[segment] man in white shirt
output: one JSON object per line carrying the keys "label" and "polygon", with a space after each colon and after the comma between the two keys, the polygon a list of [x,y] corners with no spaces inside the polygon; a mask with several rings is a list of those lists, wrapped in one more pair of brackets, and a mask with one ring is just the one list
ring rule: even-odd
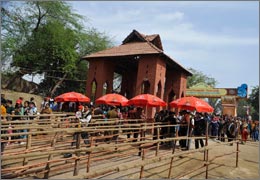
{"label": "man in white shirt", "polygon": [[[87,106],[86,106],[82,109],[78,109],[80,110],[76,112],[76,117],[79,121],[80,122],[80,126],[79,128],[83,127],[87,127],[89,123],[90,123],[92,118],[92,114],[91,109]],[[78,132],[74,133],[73,138],[73,140],[76,140],[77,139],[77,135],[81,134],[82,139],[84,139],[84,143],[86,144],[90,144],[89,140],[89,136],[88,132],[84,131],[85,132]],[[72,142],[71,146],[73,146],[77,143],[73,142]]]}
{"label": "man in white shirt", "polygon": [[89,124],[92,118],[92,114],[91,109],[87,106],[86,105],[82,114],[82,118],[79,119],[81,123],[85,123],[86,126],[88,126],[88,122]]}

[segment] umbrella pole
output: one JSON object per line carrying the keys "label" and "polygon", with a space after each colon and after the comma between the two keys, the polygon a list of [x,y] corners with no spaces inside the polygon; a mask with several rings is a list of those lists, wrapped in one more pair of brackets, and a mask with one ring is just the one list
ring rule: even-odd
{"label": "umbrella pole", "polygon": [[[187,136],[186,145],[187,149],[188,149],[189,141],[189,134],[190,122],[188,122]],[[190,121],[190,120],[189,119],[189,121]]]}
{"label": "umbrella pole", "polygon": [[148,109],[146,104],[145,109],[146,119],[147,117],[147,109]]}

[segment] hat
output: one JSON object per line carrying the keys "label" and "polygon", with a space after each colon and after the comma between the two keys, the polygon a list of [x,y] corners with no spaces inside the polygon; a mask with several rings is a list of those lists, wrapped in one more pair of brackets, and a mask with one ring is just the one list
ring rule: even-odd
{"label": "hat", "polygon": [[244,125],[243,123],[243,128],[249,127],[248,126],[248,124],[246,122]]}
{"label": "hat", "polygon": [[16,102],[17,104],[21,104],[22,102],[21,98],[20,100],[19,98]]}

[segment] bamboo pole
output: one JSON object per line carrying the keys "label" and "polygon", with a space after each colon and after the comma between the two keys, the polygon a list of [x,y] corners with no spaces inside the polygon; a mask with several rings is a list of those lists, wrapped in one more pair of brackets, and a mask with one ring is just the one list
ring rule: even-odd
{"label": "bamboo pole", "polygon": [[239,153],[238,155],[239,151],[239,141],[237,141],[236,155],[236,167],[238,167],[238,157]]}
{"label": "bamboo pole", "polygon": [[[209,159],[208,161],[209,155],[209,150],[207,149],[208,150],[204,151],[204,160],[206,158],[206,177],[204,178],[208,179],[208,173]],[[206,143],[205,143],[207,147],[208,145],[208,135],[209,137],[208,132],[208,127],[209,125],[207,120],[206,125]],[[206,151],[206,154],[205,153]],[[206,157],[205,156],[206,155]]]}
{"label": "bamboo pole", "polygon": [[[168,179],[170,179],[171,176],[172,166],[174,158],[173,156],[171,159],[169,171],[168,175]],[[176,145],[176,141],[174,141],[174,142],[173,146],[174,144],[172,154],[174,154]]]}
{"label": "bamboo pole", "polygon": [[[144,139],[142,138],[144,138],[143,135],[144,137],[144,133],[143,126],[141,126],[140,137],[140,141],[144,141]],[[142,150],[141,145],[140,143],[139,149],[138,156],[141,156]]]}
{"label": "bamboo pole", "polygon": [[[77,176],[79,171],[80,159],[79,160],[80,154],[80,152],[77,152],[75,153],[77,157],[75,160],[75,162],[73,176]],[[76,136],[76,149],[80,149],[80,144],[81,138],[80,137],[80,133],[77,133]]]}
{"label": "bamboo pole", "polygon": [[[84,152],[88,152],[104,150],[109,149],[112,147],[117,146],[119,147],[129,145],[134,145],[150,143],[155,143],[166,142],[174,140],[186,139],[186,135],[182,137],[174,138],[170,138],[154,140],[147,140],[140,142],[129,142],[118,144],[105,144],[98,146],[94,146],[86,148],[74,149],[73,149],[53,150],[40,152],[33,152],[25,154],[14,155],[10,156],[3,155],[1,158],[3,160],[8,160],[20,158],[29,157],[34,157],[52,154],[62,154],[67,153]],[[193,139],[197,139],[195,138],[201,139],[201,137],[191,137]],[[226,144],[228,144],[227,142]]]}
{"label": "bamboo pole", "polygon": [[[153,163],[157,162],[162,160],[162,158],[161,160],[159,156],[158,159],[159,157],[158,161],[154,161]],[[102,169],[104,170],[102,172],[106,171],[106,169]],[[201,151],[203,151],[203,149],[198,150]],[[190,151],[186,151],[189,153],[190,153]],[[139,166],[140,167],[142,164]],[[19,175],[21,175],[20,173]],[[170,157],[171,157],[171,156],[170,155]],[[74,159],[75,159],[75,158],[74,157]],[[93,158],[92,157],[92,159],[93,159]],[[138,162],[137,161],[137,163],[138,163]],[[73,164],[72,163],[72,165],[73,165]],[[32,171],[32,173],[33,173],[33,172]]]}
{"label": "bamboo pole", "polygon": [[[208,126],[208,121],[206,121],[206,135],[205,146],[208,146],[208,136],[209,138],[208,133],[208,128],[209,124]],[[204,154],[204,162],[206,159],[206,155],[207,151],[205,149]]]}
{"label": "bamboo pole", "polygon": [[[26,141],[26,151],[28,151],[31,147],[31,142],[32,138],[31,140],[31,134],[29,134]],[[24,166],[28,164],[28,158],[24,157],[23,163],[23,167]]]}
{"label": "bamboo pole", "polygon": [[[141,168],[140,172],[140,176],[139,179],[142,179],[144,175],[144,165],[142,165]],[[142,150],[142,162],[145,158],[145,151],[143,147]]]}
{"label": "bamboo pole", "polygon": [[[176,157],[182,155],[196,152],[203,151],[203,149],[207,148],[209,147],[203,147],[203,148],[192,150],[180,152],[174,154],[169,156],[165,156],[149,158],[148,160],[148,158],[142,161],[143,160],[128,163],[123,165],[121,164],[114,167],[110,167],[106,169],[112,168],[109,170],[120,171],[118,172],[122,171],[127,170],[131,168],[135,168],[139,167],[143,165],[144,166],[153,163],[155,163],[167,160],[172,157]],[[97,176],[103,173],[103,171],[105,171],[105,169],[101,169],[99,170],[95,170],[97,171],[90,172],[84,175],[81,175],[73,178],[88,178],[93,177],[93,175]]]}
{"label": "bamboo pole", "polygon": [[[159,152],[160,141],[158,141],[157,144],[156,152],[155,156],[157,156]],[[160,134],[159,127],[157,127],[157,140],[161,139],[160,138]]]}
{"label": "bamboo pole", "polygon": [[[115,146],[116,148],[121,147],[125,147],[127,145],[138,144],[162,142],[163,141],[169,141],[180,139],[185,137],[177,138],[168,138],[161,140],[160,140],[159,136],[157,141],[146,141],[145,138],[143,142],[129,143],[123,144],[125,143],[119,144],[114,144],[106,146],[101,147],[99,148],[95,147],[87,148],[80,148],[76,150],[69,150],[72,151],[75,153],[78,153],[84,151],[88,151],[86,152],[92,153],[91,155],[92,157],[94,153],[91,152],[93,151],[97,151],[97,150],[101,151],[111,149],[112,146]],[[60,154],[65,150],[57,151],[51,151],[50,153],[46,152],[46,149],[42,148],[44,149],[41,149],[41,156],[43,154],[50,155],[56,154]],[[32,152],[31,156],[22,156],[19,158],[28,157],[34,157],[35,153],[34,155]],[[161,157],[157,157],[160,158],[155,162],[161,161]],[[205,149],[200,149],[200,151],[204,151],[205,153]],[[141,164],[141,166],[147,165],[145,164]],[[11,157],[13,159],[18,157]],[[4,157],[6,158],[7,161],[8,159],[8,157]],[[59,131],[55,131],[56,134]],[[40,156],[40,155],[37,155],[36,153],[36,156]],[[118,169],[116,168],[115,170],[117,171]],[[92,159],[91,159],[93,162],[93,156]],[[207,156],[207,160],[208,162],[208,158]],[[160,126],[156,127],[159,128],[159,127]],[[40,132],[43,133],[43,132],[44,131]],[[31,133],[28,134],[31,135]],[[194,139],[196,138],[195,136]],[[202,137],[197,137],[200,138]],[[30,154],[25,154],[28,155]],[[72,130],[71,132],[73,132]],[[144,150],[143,148],[142,150]],[[91,129],[90,130],[91,132]],[[190,151],[189,152],[190,154]],[[90,158],[89,159],[90,161]],[[72,165],[73,167],[73,164]],[[139,167],[140,169],[140,166]]]}
{"label": "bamboo pole", "polygon": [[208,160],[209,152],[207,148],[206,159],[206,175],[205,179],[208,179],[208,170],[209,162]]}
{"label": "bamboo pole", "polygon": [[[50,154],[48,157],[48,161],[46,165],[45,170],[48,171],[44,173],[44,179],[48,179],[49,178],[50,168],[50,164],[49,160],[50,162],[53,158],[53,154]],[[55,133],[55,134],[51,143],[51,147],[54,148],[55,148],[56,141],[58,134],[59,133]]]}
{"label": "bamboo pole", "polygon": [[[86,171],[88,173],[90,170],[91,154],[91,152],[88,152],[87,168]],[[93,142],[93,137],[91,137],[90,146],[91,149]]]}

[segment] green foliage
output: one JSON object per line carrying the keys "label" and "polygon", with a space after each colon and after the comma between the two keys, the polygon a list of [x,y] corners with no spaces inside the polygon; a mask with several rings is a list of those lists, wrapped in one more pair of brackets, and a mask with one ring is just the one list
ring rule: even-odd
{"label": "green foliage", "polygon": [[247,116],[247,107],[249,104],[247,100],[245,99],[240,99],[238,100],[237,111],[237,116],[239,117],[246,118]]}
{"label": "green foliage", "polygon": [[89,28],[85,33],[81,33],[79,34],[78,45],[79,45],[78,48],[79,54],[81,57],[87,55],[91,54],[91,53],[100,51],[113,46],[112,42],[111,44],[111,39],[103,33],[98,32],[97,29],[93,28]]}
{"label": "green foliage", "polygon": [[252,92],[249,96],[249,100],[250,104],[254,107],[254,109],[258,110],[259,108],[259,86],[255,86],[254,88],[253,86]]}
{"label": "green foliage", "polygon": [[217,83],[217,82],[214,78],[210,77],[209,77],[201,72],[201,71],[196,70],[192,68],[189,68],[187,69],[193,73],[193,75],[188,77],[187,80],[187,88],[189,88],[199,83],[204,83],[212,87],[215,87]]}
{"label": "green foliage", "polygon": [[247,117],[247,106],[249,106],[249,113],[252,117],[253,120],[259,120],[259,111],[258,113],[259,105],[259,86],[254,86],[256,87],[253,87],[251,94],[250,94],[248,99],[239,99],[237,109],[237,116],[245,118]]}
{"label": "green foliage", "polygon": [[[217,83],[217,82],[214,78],[210,77],[209,77],[201,72],[201,71],[196,70],[192,68],[188,68],[188,70],[192,72],[193,75],[188,77],[187,80],[187,88],[189,88],[199,83],[203,83],[208,85],[212,87],[215,87]],[[208,102],[214,109],[214,111],[215,113],[223,111],[222,110],[222,105],[220,99],[214,98],[208,98]]]}
{"label": "green foliage", "polygon": [[22,74],[45,73],[45,79],[40,85],[41,94],[53,94],[65,92],[70,90],[83,92],[85,88],[84,80],[86,79],[87,63],[82,61],[80,57],[94,52],[99,51],[111,46],[111,40],[103,33],[99,32],[93,28],[84,29],[83,24],[83,16],[73,13],[69,4],[63,1],[30,1],[26,2],[21,2],[14,4],[10,2],[5,3],[1,10],[2,15],[3,13],[1,38],[2,42],[2,59],[7,59],[13,56],[13,61],[12,66],[19,67]]}
{"label": "green foliage", "polygon": [[259,120],[259,85],[254,87],[253,88],[251,94],[249,96],[249,102],[253,108],[251,108],[251,110],[252,118],[256,120]]}
{"label": "green foliage", "polygon": [[46,70],[56,70],[60,71],[64,73],[68,73],[72,74],[72,73],[75,68],[75,64],[77,60],[78,56],[75,50],[76,43],[75,38],[75,34],[72,30],[64,28],[64,26],[58,22],[52,22],[40,27],[36,33],[32,33],[34,34],[29,38],[27,43],[18,51],[16,53],[13,59],[13,65],[26,69],[29,73],[37,71],[40,73],[44,72]]}

